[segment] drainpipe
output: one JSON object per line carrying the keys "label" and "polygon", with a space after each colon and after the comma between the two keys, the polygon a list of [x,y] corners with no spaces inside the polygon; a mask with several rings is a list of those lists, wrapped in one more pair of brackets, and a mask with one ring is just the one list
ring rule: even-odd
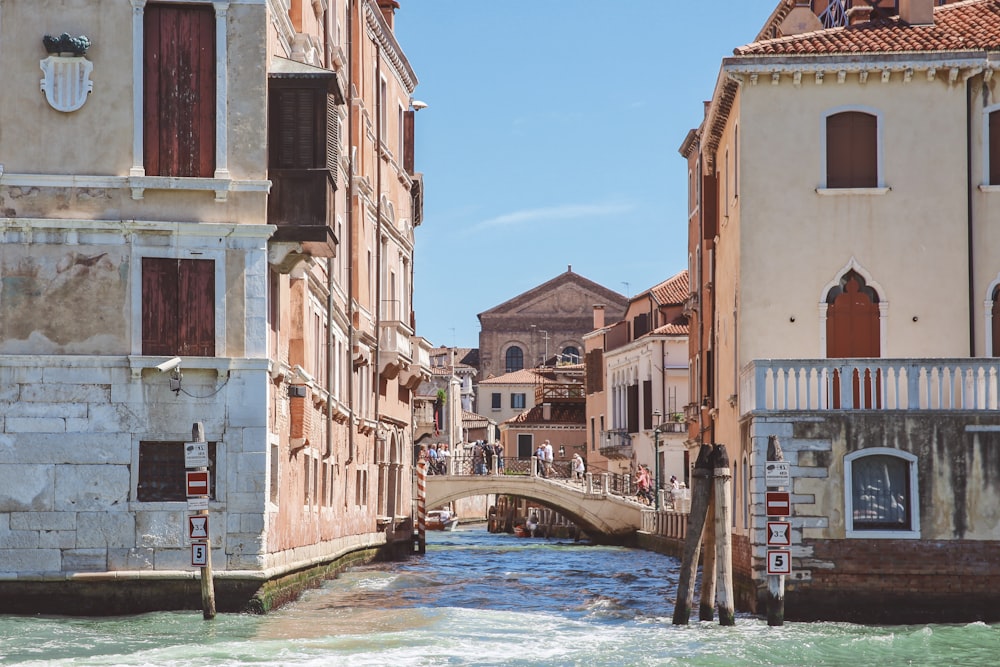
{"label": "drainpipe", "polygon": [[374,362],[372,370],[373,380],[372,385],[375,393],[374,400],[374,416],[377,423],[381,423],[380,406],[380,379],[379,374],[381,339],[381,300],[382,254],[382,240],[381,236],[382,226],[382,208],[381,203],[383,158],[382,141],[382,114],[385,103],[382,95],[381,76],[381,50],[373,35],[372,42],[376,55],[375,72],[376,112],[376,217],[375,258],[376,282],[374,312],[375,310],[375,343]]}
{"label": "drainpipe", "polygon": [[[967,155],[966,163],[967,173],[967,245],[968,271],[969,331],[970,357],[975,357],[975,288],[974,275],[973,236],[974,227],[973,220],[973,193],[972,136],[972,102],[973,98],[972,77],[966,79],[967,115],[967,145],[966,149]],[[990,350],[984,350],[984,355],[992,354]]]}
{"label": "drainpipe", "polygon": [[[354,436],[355,420],[354,387],[354,346],[357,339],[354,324],[354,283],[353,202],[355,187],[353,175],[355,170],[354,155],[352,144],[354,135],[353,92],[353,20],[355,8],[349,0],[347,7],[346,27],[347,39],[347,92],[348,140],[347,145],[349,164],[347,178],[348,185],[346,207],[348,250],[347,256],[348,266],[348,344],[349,380],[347,384],[349,418],[348,441],[348,457],[345,462],[345,466],[353,462],[355,455],[355,440]],[[347,498],[345,493],[345,506],[347,503]]]}
{"label": "drainpipe", "polygon": [[[327,258],[328,288],[326,308],[327,320],[327,333],[326,344],[327,352],[326,375],[327,404],[326,427],[326,458],[329,459],[333,454],[333,427],[332,402],[333,398],[332,389],[334,383],[333,374],[333,359],[334,355],[333,334],[333,300],[334,276],[334,263],[333,258]],[[329,9],[323,9],[324,68],[331,69],[329,34]],[[336,197],[333,197],[333,218],[336,219]],[[335,253],[339,249],[335,248]]]}

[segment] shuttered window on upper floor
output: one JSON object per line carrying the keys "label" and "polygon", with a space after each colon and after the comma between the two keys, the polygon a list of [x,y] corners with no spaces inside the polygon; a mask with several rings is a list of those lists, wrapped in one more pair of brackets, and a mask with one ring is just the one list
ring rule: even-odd
{"label": "shuttered window on upper floor", "polygon": [[990,112],[988,119],[988,153],[989,175],[989,185],[1000,185],[1000,110]]}
{"label": "shuttered window on upper floor", "polygon": [[215,356],[215,260],[178,259],[143,257],[142,262],[142,354],[169,356]]}
{"label": "shuttered window on upper floor", "polygon": [[270,94],[269,167],[273,169],[328,169],[332,180],[336,181],[340,154],[341,129],[336,96],[327,93],[327,80],[299,79],[272,79]]}
{"label": "shuttered window on upper floor", "polygon": [[159,4],[151,3],[144,8],[144,67],[143,71],[144,129],[144,167],[147,175],[181,177],[213,177],[215,168],[216,78],[215,10],[212,5]]}
{"label": "shuttered window on upper floor", "polygon": [[846,111],[828,116],[826,120],[826,188],[878,188],[878,117],[872,114],[856,111]]}

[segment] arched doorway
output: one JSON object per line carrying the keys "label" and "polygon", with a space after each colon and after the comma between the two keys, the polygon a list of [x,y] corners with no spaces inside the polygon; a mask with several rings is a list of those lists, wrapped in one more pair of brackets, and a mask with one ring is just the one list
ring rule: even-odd
{"label": "arched doorway", "polygon": [[[827,295],[826,346],[827,358],[877,358],[881,356],[880,347],[879,294],[852,268],[843,275],[838,285],[829,290]],[[868,409],[881,407],[880,394],[880,378],[876,372],[873,388],[871,371],[865,370],[864,375],[864,392],[862,396],[861,378],[858,371],[853,372],[854,406]],[[840,407],[840,378],[838,373],[834,375],[833,394],[833,405],[835,409]]]}

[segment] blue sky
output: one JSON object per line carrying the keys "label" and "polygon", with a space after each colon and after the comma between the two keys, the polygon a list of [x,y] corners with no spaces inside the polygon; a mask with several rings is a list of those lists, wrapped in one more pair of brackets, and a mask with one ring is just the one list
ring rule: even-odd
{"label": "blue sky", "polygon": [[396,15],[396,35],[420,81],[413,97],[429,105],[416,115],[415,166],[425,180],[424,221],[416,231],[414,298],[418,333],[436,346],[478,347],[479,314],[563,273],[571,265],[574,272],[629,297],[686,268],[686,163],[677,151],[688,131],[698,126],[715,85],[722,59],[738,46],[751,42],[777,4],[777,0],[726,0],[722,2],[666,0],[402,0]]}

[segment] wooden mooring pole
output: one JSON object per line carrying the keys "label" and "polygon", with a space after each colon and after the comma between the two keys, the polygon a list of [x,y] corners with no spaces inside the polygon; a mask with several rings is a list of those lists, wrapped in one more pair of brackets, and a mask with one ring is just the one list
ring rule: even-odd
{"label": "wooden mooring pole", "polygon": [[701,444],[692,475],[692,497],[688,523],[687,538],[685,542],[674,612],[672,621],[674,625],[688,625],[690,618],[697,573],[697,569],[711,491],[711,478],[712,471],[711,454],[712,448],[706,444]]}
{"label": "wooden mooring pole", "polygon": [[417,465],[417,524],[418,529],[417,536],[417,552],[424,555],[426,551],[426,488],[427,462],[421,459]]}
{"label": "wooden mooring pole", "polygon": [[715,484],[714,493],[717,582],[717,599],[720,624],[724,626],[735,626],[735,608],[732,573],[732,537],[731,530],[732,522],[731,489],[732,474],[726,446],[722,444],[715,444],[713,451],[713,475]]}
{"label": "wooden mooring pole", "polygon": [[[205,564],[201,566],[201,574],[200,579],[203,616],[204,620],[214,619],[216,615],[216,605],[211,553],[211,539],[210,534],[206,534],[205,541],[206,546],[205,553]],[[206,443],[203,422],[195,422],[192,427],[192,441],[196,443]],[[195,516],[206,516],[206,525],[208,525],[208,508],[196,511]],[[216,471],[209,471],[210,476]],[[206,467],[201,470],[208,470]]]}
{"label": "wooden mooring pole", "polygon": [[[767,597],[767,622],[769,626],[783,626],[784,620],[785,575],[775,574],[767,574],[767,581],[768,590]],[[772,435],[768,437],[767,462],[774,462],[783,461],[783,453],[777,436]],[[779,487],[766,487],[770,490],[778,490]]]}

